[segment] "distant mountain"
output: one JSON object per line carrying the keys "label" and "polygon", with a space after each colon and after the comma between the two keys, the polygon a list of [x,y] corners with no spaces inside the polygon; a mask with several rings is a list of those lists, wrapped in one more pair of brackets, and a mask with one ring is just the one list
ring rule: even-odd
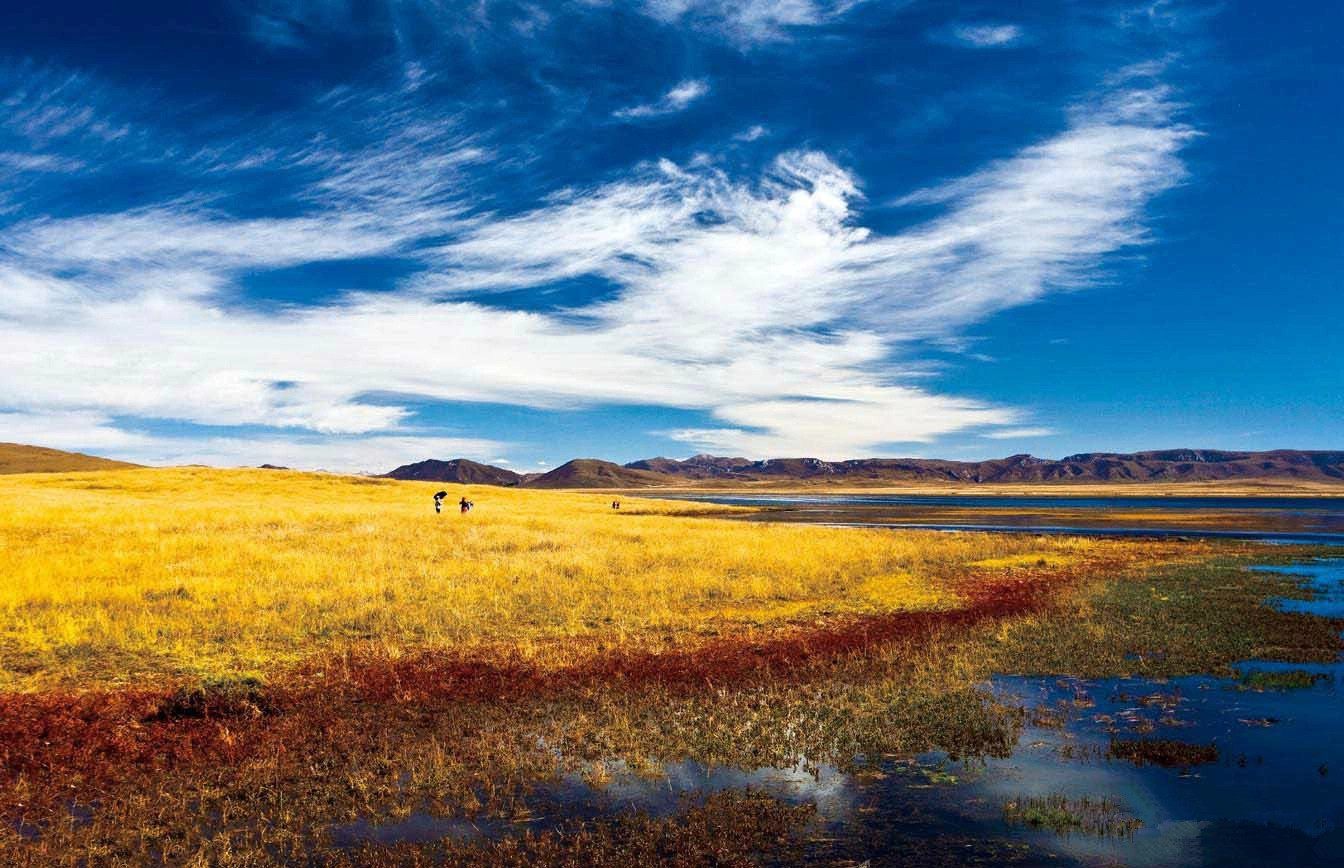
{"label": "distant mountain", "polygon": [[1289,480],[1344,481],[1344,452],[1283,450],[1256,452],[1181,449],[1132,453],[1085,453],[1054,460],[1023,455],[973,462],[932,459],[861,459],[833,462],[812,458],[791,458],[757,461],[701,455],[682,461],[660,458],[634,462],[627,466],[685,480],[723,479],[744,481],[829,480],[870,484],[888,482],[1023,483],[1056,482],[1161,482],[1272,479]]}
{"label": "distant mountain", "polygon": [[520,475],[510,470],[461,458],[445,461],[431,459],[399,467],[384,475],[390,478],[405,480],[430,481],[482,485],[517,486],[522,479]]}
{"label": "distant mountain", "polygon": [[694,479],[701,479],[733,477],[739,474],[741,470],[754,464],[751,460],[739,457],[735,458],[718,457],[706,454],[701,454],[681,461],[660,457],[632,462],[623,466],[629,468],[676,475]]}
{"label": "distant mountain", "polygon": [[857,459],[833,462],[814,458],[784,458],[753,461],[745,458],[699,455],[683,460],[662,457],[639,460],[625,465],[594,459],[575,459],[545,474],[524,474],[463,459],[424,461],[400,467],[385,475],[391,478],[551,489],[570,488],[621,488],[754,485],[771,485],[831,483],[864,486],[911,483],[982,484],[1180,482],[1282,480],[1344,483],[1344,451],[1281,450],[1261,452],[1180,449],[1131,453],[1083,453],[1056,460],[1021,454],[997,459],[969,462],[934,459]]}
{"label": "distant mountain", "polygon": [[547,473],[528,479],[523,487],[549,489],[572,488],[623,488],[657,486],[675,483],[677,479],[669,475],[594,459],[574,459]]}
{"label": "distant mountain", "polygon": [[135,464],[78,453],[16,443],[0,443],[0,474],[47,472],[70,472],[127,469],[141,467]]}

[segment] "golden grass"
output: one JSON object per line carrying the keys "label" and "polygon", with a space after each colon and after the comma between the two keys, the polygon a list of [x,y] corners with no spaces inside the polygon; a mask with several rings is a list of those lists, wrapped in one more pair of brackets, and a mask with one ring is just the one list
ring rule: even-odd
{"label": "golden grass", "polygon": [[[313,655],[360,644],[393,655],[412,649],[485,647],[558,663],[592,643],[656,644],[824,615],[957,607],[959,600],[950,583],[968,564],[1061,564],[1099,543],[1080,540],[859,530],[734,522],[695,514],[724,514],[724,507],[626,498],[615,512],[607,495],[470,487],[276,471],[184,468],[0,477],[0,690],[262,674]],[[433,513],[430,494],[442,486],[451,493],[443,515]],[[463,494],[477,504],[473,512],[460,516],[454,502]]]}

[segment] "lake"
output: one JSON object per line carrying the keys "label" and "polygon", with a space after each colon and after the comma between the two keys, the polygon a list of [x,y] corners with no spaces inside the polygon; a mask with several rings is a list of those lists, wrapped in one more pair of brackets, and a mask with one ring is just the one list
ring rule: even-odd
{"label": "lake", "polygon": [[839,526],[913,528],[949,531],[1016,532],[1093,535],[1258,539],[1267,541],[1344,544],[1344,497],[1228,497],[1206,496],[1111,497],[1051,495],[1046,496],[831,494],[728,494],[705,493],[669,496],[678,499],[760,509],[746,520],[805,522]]}

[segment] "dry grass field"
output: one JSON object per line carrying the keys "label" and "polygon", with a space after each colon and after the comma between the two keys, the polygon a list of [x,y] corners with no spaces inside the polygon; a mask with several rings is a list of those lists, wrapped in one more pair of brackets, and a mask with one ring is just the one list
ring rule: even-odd
{"label": "dry grass field", "polygon": [[[718,507],[626,498],[617,512],[605,495],[450,486],[444,513],[436,516],[430,503],[436,484],[258,470],[150,469],[122,472],[10,476],[0,480],[0,546],[5,566],[0,592],[0,687],[11,689],[253,675],[356,642],[392,655],[414,649],[504,647],[528,657],[573,657],[576,639],[645,646],[825,615],[956,608],[961,600],[949,580],[974,563],[1006,558],[1061,565],[1097,547],[1083,540],[941,535],[745,524],[695,515],[732,512]],[[465,495],[477,507],[460,515],[455,501]]]}

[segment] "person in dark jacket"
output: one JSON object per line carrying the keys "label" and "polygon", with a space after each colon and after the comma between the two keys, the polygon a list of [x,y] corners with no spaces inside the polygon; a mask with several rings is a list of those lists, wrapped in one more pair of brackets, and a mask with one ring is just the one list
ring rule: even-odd
{"label": "person in dark jacket", "polygon": [[434,506],[436,514],[441,512],[441,507],[443,499],[447,497],[447,491],[440,491],[434,494]]}

